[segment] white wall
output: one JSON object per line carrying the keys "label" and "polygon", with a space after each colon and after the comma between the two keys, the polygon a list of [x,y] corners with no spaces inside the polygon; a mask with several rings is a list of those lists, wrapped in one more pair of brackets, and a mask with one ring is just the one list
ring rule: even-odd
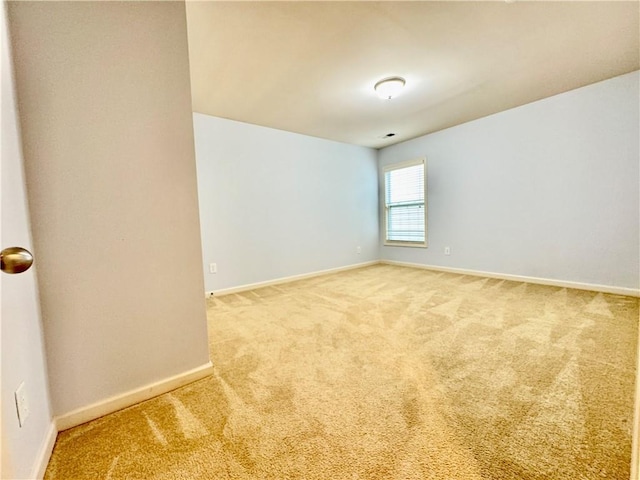
{"label": "white wall", "polygon": [[[639,72],[634,72],[383,149],[379,156],[379,167],[425,155],[428,161],[428,249],[380,246],[382,259],[635,289],[639,288],[639,217]],[[451,256],[443,256],[444,246],[451,246]]]}
{"label": "white wall", "polygon": [[57,416],[190,370],[209,363],[203,285],[189,75],[185,5],[180,2],[11,2],[9,10],[26,171],[39,279],[53,412]]}
{"label": "white wall", "polygon": [[[53,427],[49,398],[36,279],[37,259],[31,269],[19,275],[0,274],[1,296],[1,384],[2,430],[2,464],[0,478],[33,478],[40,453],[46,446],[48,435]],[[4,3],[0,8],[2,36],[1,93],[1,178],[1,222],[0,247],[21,246],[37,254],[32,245],[27,205],[13,82]],[[19,425],[15,406],[14,391],[24,382],[30,408],[30,414],[22,429]]]}
{"label": "white wall", "polygon": [[[212,291],[371,261],[378,259],[377,174],[375,150],[218,118],[196,113],[194,119],[204,266],[206,291]],[[217,262],[218,274],[209,274],[207,264]],[[362,254],[355,253],[360,245]]]}

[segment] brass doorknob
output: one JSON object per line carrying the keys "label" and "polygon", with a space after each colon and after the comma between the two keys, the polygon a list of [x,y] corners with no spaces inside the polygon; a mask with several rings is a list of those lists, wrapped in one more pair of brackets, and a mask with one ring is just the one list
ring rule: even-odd
{"label": "brass doorknob", "polygon": [[11,247],[3,249],[0,253],[0,269],[4,272],[10,274],[16,274],[21,273],[29,269],[33,262],[33,255],[27,250],[20,247]]}

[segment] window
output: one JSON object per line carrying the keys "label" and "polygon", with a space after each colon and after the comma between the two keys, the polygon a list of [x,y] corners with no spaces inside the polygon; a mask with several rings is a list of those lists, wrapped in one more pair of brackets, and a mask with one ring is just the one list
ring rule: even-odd
{"label": "window", "polygon": [[421,247],[427,247],[426,236],[426,164],[425,158],[413,161],[391,165],[384,168],[385,206],[385,245],[399,245]]}

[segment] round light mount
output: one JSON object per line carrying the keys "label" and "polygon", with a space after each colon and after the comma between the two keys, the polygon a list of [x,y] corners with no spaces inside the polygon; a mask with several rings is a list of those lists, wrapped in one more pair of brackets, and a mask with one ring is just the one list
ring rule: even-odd
{"label": "round light mount", "polygon": [[404,87],[406,82],[404,78],[398,77],[390,77],[381,80],[375,84],[374,89],[379,97],[383,99],[391,99],[399,95]]}

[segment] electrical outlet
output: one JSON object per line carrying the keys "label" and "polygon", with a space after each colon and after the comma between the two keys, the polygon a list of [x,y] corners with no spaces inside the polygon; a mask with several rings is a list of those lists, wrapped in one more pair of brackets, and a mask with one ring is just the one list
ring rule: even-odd
{"label": "electrical outlet", "polygon": [[357,254],[361,254],[361,247],[359,246],[356,247],[356,252]]}
{"label": "electrical outlet", "polygon": [[216,274],[217,272],[217,264],[215,263],[210,263],[209,268],[209,272],[212,274]]}
{"label": "electrical outlet", "polygon": [[17,413],[18,418],[20,427],[23,427],[30,413],[28,401],[24,382],[23,381],[15,392],[15,397]]}
{"label": "electrical outlet", "polygon": [[450,248],[451,247],[447,246],[445,247],[444,248],[444,254],[446,255],[450,255],[451,251],[450,253]]}

